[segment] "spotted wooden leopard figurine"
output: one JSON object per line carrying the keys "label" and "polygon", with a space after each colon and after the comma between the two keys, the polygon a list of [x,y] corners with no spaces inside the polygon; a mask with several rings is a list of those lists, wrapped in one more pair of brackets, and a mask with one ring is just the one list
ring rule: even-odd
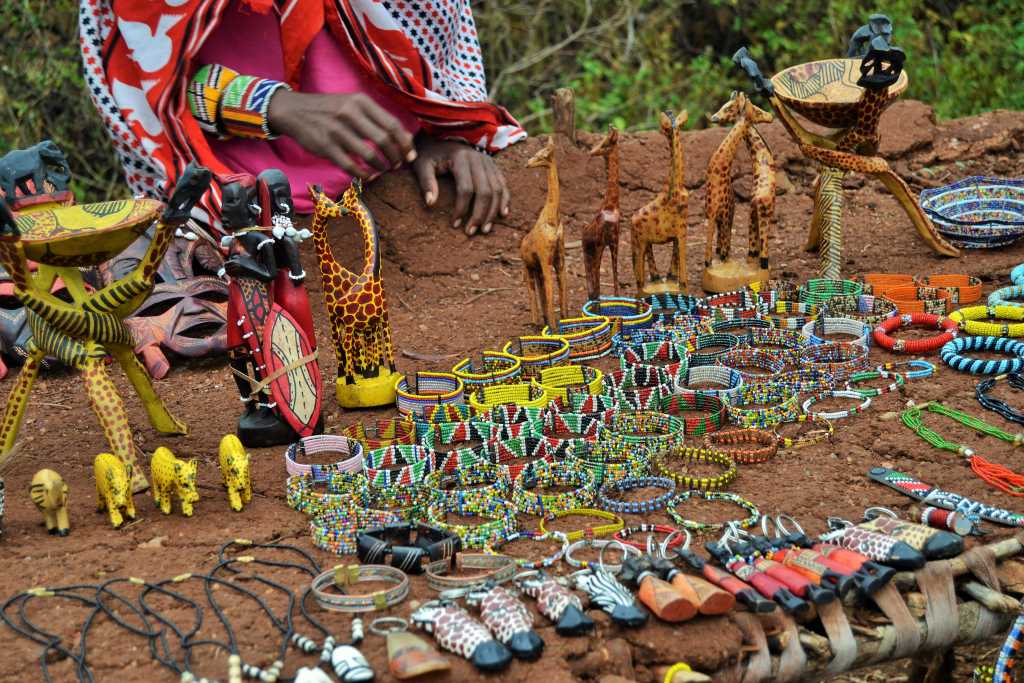
{"label": "spotted wooden leopard figurine", "polygon": [[172,493],[177,495],[181,502],[181,511],[184,516],[191,517],[193,513],[193,504],[199,500],[196,484],[197,463],[195,459],[186,462],[176,458],[170,450],[164,447],[158,447],[151,458],[151,475],[154,500],[164,515],[170,514],[172,506]]}

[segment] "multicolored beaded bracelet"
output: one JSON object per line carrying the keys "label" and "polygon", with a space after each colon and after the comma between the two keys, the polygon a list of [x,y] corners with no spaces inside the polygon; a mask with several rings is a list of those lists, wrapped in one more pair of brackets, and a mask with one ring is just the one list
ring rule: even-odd
{"label": "multicolored beaded bracelet", "polygon": [[[717,364],[737,371],[745,382],[754,379],[769,377],[783,372],[787,364],[785,360],[777,353],[764,349],[749,347],[742,347],[725,352],[717,358]],[[752,373],[743,369],[753,367],[765,371],[758,373]]]}
{"label": "multicolored beaded bracelet", "polygon": [[[693,312],[702,315],[713,316],[714,309],[748,309],[756,307],[758,299],[755,293],[748,289],[739,289],[731,291],[718,293],[707,296],[699,301]],[[734,316],[727,314],[715,318],[720,319]]]}
{"label": "multicolored beaded bracelet", "polygon": [[[957,336],[959,332],[959,324],[950,318],[936,315],[921,313],[910,313],[891,318],[878,325],[873,332],[873,338],[880,347],[898,353],[924,354],[934,351]],[[921,326],[941,330],[940,334],[921,339],[914,339],[906,340],[893,338],[892,334],[899,329],[911,326]]]}
{"label": "multicolored beaded bracelet", "polygon": [[732,422],[742,427],[767,429],[779,423],[795,419],[799,414],[799,405],[796,391],[788,386],[772,382],[756,383],[742,386],[729,408],[729,417]]}
{"label": "multicolored beaded bracelet", "polygon": [[[510,436],[540,436],[549,411],[548,404],[541,408],[533,407],[526,407],[514,404],[500,404],[492,407],[486,412],[477,414],[478,418],[498,427],[509,427],[504,432]],[[521,425],[523,426],[518,430],[510,428]],[[518,431],[518,435],[511,433]]]}
{"label": "multicolored beaded bracelet", "polygon": [[545,391],[536,385],[524,383],[511,383],[482,387],[471,395],[469,401],[471,407],[479,414],[485,414],[491,411],[494,407],[505,404],[512,404],[518,406],[532,408],[543,408],[547,405],[549,400]]}
{"label": "multicolored beaded bracelet", "polygon": [[553,446],[563,448],[572,448],[583,442],[595,442],[607,428],[604,421],[589,414],[579,413],[551,412],[546,419],[543,432],[543,439]]}
{"label": "multicolored beaded bracelet", "polygon": [[430,449],[440,456],[449,451],[464,448],[471,448],[478,447],[494,438],[495,425],[480,418],[472,418],[468,420],[417,425],[418,434],[417,445]]}
{"label": "multicolored beaded bracelet", "polygon": [[[871,406],[872,396],[864,396],[858,392],[847,390],[834,390],[813,395],[807,398],[802,405],[802,410],[806,414],[832,421],[849,417],[865,411]],[[810,409],[814,404],[831,398],[844,398],[862,401],[859,405],[847,409],[828,412],[824,411],[814,411]]]}
{"label": "multicolored beaded bracelet", "polygon": [[[565,534],[559,531],[543,532],[536,532],[524,530],[520,530],[507,538],[505,542],[510,543],[520,540],[528,540],[536,542],[542,542],[554,540],[557,544],[557,550],[551,555],[536,561],[531,561],[519,558],[514,559],[521,570],[533,570],[552,567],[561,561],[569,544]],[[485,553],[496,555],[500,554],[492,545],[488,545],[483,548]]]}
{"label": "multicolored beaded bracelet", "polygon": [[[661,510],[671,502],[676,496],[676,482],[674,478],[668,477],[648,476],[644,477],[629,477],[613,482],[607,482],[599,488],[596,498],[597,504],[601,509],[621,514],[645,514]],[[664,493],[650,499],[641,501],[616,500],[613,496],[624,492],[644,488],[666,489]]]}
{"label": "multicolored beaded bracelet", "polygon": [[[685,542],[685,536],[669,525],[643,523],[638,525],[626,527],[615,534],[613,539],[635,549],[652,554],[654,549],[653,534],[665,534],[668,542],[666,549],[676,548]],[[648,534],[646,542],[642,544],[638,541],[629,538],[640,534]]]}
{"label": "multicolored beaded bracelet", "polygon": [[[847,384],[847,389],[856,393],[864,397],[875,397],[901,390],[906,381],[903,375],[895,372],[891,372],[877,367],[875,370],[865,371],[855,373],[849,377]],[[860,383],[876,379],[893,379],[891,383],[883,387],[874,387],[863,389],[855,389],[854,385]]]}
{"label": "multicolored beaded bracelet", "polygon": [[809,345],[809,340],[799,331],[774,328],[765,330],[751,330],[747,336],[741,340],[744,345],[755,348],[761,348],[776,351],[787,363],[795,364],[797,351]]}
{"label": "multicolored beaded bracelet", "polygon": [[463,403],[464,397],[464,386],[462,380],[450,373],[420,371],[410,376],[401,376],[395,381],[396,403],[399,413],[403,415],[420,415],[426,410],[439,405]]}
{"label": "multicolored beaded bracelet", "polygon": [[1016,390],[1024,389],[1024,375],[1016,372],[996,376],[980,381],[976,387],[976,400],[986,409],[997,413],[1005,419],[1018,424],[1024,424],[1024,413],[1013,409],[1006,401],[987,395],[990,390],[1000,381],[1007,380],[1009,385]]}
{"label": "multicolored beaded bracelet", "polygon": [[574,508],[562,511],[550,513],[540,520],[539,528],[542,533],[549,533],[546,523],[565,517],[590,517],[608,521],[611,523],[595,526],[591,526],[569,532],[563,532],[567,541],[572,542],[582,539],[591,539],[611,535],[624,528],[624,520],[616,514],[602,510],[590,508]]}
{"label": "multicolored beaded bracelet", "polygon": [[798,289],[798,300],[804,303],[819,304],[824,303],[836,295],[859,295],[863,293],[863,286],[859,283],[852,280],[818,279],[811,279],[803,286]]}
{"label": "multicolored beaded bracelet", "polygon": [[541,369],[557,366],[568,362],[569,352],[569,342],[562,337],[548,336],[521,336],[506,343],[502,351],[521,360],[522,370],[521,376],[524,381],[538,377]]}
{"label": "multicolored beaded bracelet", "polygon": [[421,435],[426,426],[432,424],[450,422],[460,422],[472,420],[476,415],[470,406],[463,403],[446,403],[426,408],[421,414],[410,416],[417,430],[417,435]]}
{"label": "multicolored beaded bracelet", "polygon": [[1010,278],[1014,285],[1024,285],[1024,263],[1019,264],[1012,269],[1010,273]]}
{"label": "multicolored beaded bracelet", "polygon": [[[325,479],[330,472],[361,472],[364,452],[362,444],[356,440],[341,436],[321,434],[303,438],[289,446],[285,453],[285,466],[289,475],[302,474],[312,474],[315,479]],[[345,456],[332,464],[310,464],[299,462],[300,458],[325,453],[336,453]]]}
{"label": "multicolored beaded bracelet", "polygon": [[774,431],[779,447],[783,449],[795,449],[815,444],[832,438],[834,431],[834,427],[831,422],[823,418],[802,414],[794,422],[785,424],[809,424],[820,425],[820,428],[806,430],[795,437],[785,436],[781,434],[784,424],[776,425]]}
{"label": "multicolored beaded bracelet", "polygon": [[988,306],[993,307],[1001,305],[1004,306],[1014,306],[1019,307],[1024,306],[1023,302],[1013,300],[1024,298],[1024,286],[1020,285],[1012,285],[997,289],[990,294],[987,300]]}
{"label": "multicolored beaded bracelet", "polygon": [[672,331],[663,329],[653,328],[643,328],[626,332],[620,332],[612,337],[612,354],[620,357],[627,348],[649,343],[657,343],[674,341],[675,338]]}
{"label": "multicolored beaded bracelet", "polygon": [[837,379],[828,372],[816,369],[797,369],[768,377],[752,379],[746,386],[753,386],[767,384],[773,384],[787,387],[798,394],[805,393],[815,393],[837,387]]}
{"label": "multicolored beaded bracelet", "polygon": [[760,313],[761,309],[757,309],[759,314],[755,317],[742,317],[731,319],[717,320],[711,323],[711,334],[732,334],[740,338],[744,337],[751,331],[755,329],[769,329],[773,327],[772,322],[762,317]]}
{"label": "multicolored beaded bracelet", "polygon": [[479,362],[469,357],[465,358],[454,365],[451,372],[463,382],[467,396],[482,387],[519,381],[522,371],[522,364],[521,360],[510,354],[498,351],[489,350],[482,352]]}
{"label": "multicolored beaded bracelet", "polygon": [[927,313],[939,315],[947,315],[951,309],[949,290],[940,288],[912,286],[886,287],[880,291],[876,288],[876,294],[893,302],[896,306],[899,314],[912,313]]}
{"label": "multicolored beaded bracelet", "polygon": [[[977,375],[1000,375],[1013,372],[1019,372],[1024,366],[1024,343],[1004,337],[975,336],[973,337],[959,337],[945,344],[940,351],[940,359],[955,370]],[[972,359],[961,355],[965,352],[980,351],[1007,354],[1013,358],[997,360]]]}
{"label": "multicolored beaded bracelet", "polygon": [[613,398],[605,394],[597,396],[569,393],[565,399],[557,398],[551,401],[547,406],[548,412],[559,413],[582,413],[601,419],[610,412],[616,411],[618,404]]}
{"label": "multicolored beaded bracelet", "polygon": [[677,314],[654,328],[653,330],[670,334],[672,339],[685,343],[698,335],[711,332],[711,325],[713,321],[709,318],[704,316],[685,314]]}
{"label": "multicolored beaded bracelet", "polygon": [[[331,487],[327,478],[315,478],[310,474],[296,474],[286,478],[286,503],[290,508],[310,516],[316,516],[328,510],[345,510],[359,506],[360,502],[356,497],[359,490],[366,486],[365,477],[356,476],[346,473],[350,476],[344,480],[347,486],[339,486],[336,490]],[[324,493],[314,489],[320,484],[328,489]]]}
{"label": "multicolored beaded bracelet", "polygon": [[555,463],[564,459],[571,451],[571,446],[554,444],[543,438],[531,437],[520,437],[506,440],[493,441],[486,446],[485,457],[490,462],[499,464],[508,471],[510,479],[514,482],[520,478],[523,474],[533,469]]}
{"label": "multicolored beaded bracelet", "polygon": [[[683,489],[698,489],[706,491],[726,488],[734,481],[737,474],[737,467],[735,462],[728,454],[711,449],[688,447],[683,447],[657,454],[654,458],[654,471],[661,476],[671,478]],[[681,464],[686,468],[696,465],[713,464],[723,468],[723,472],[713,477],[693,475],[679,471],[673,468]]]}
{"label": "multicolored beaded bracelet", "polygon": [[201,66],[195,73],[186,88],[186,99],[190,110],[201,131],[223,135],[224,131],[220,125],[218,114],[224,89],[239,73],[225,66],[214,64]]}
{"label": "multicolored beaded bracelet", "polygon": [[854,372],[868,368],[868,347],[854,342],[831,342],[806,347],[798,352],[798,360],[800,367],[825,372],[832,375],[837,382],[844,382]]}
{"label": "multicolored beaded bracelet", "polygon": [[551,368],[546,368],[540,372],[539,377],[533,380],[547,395],[549,400],[567,397],[569,392],[578,393],[585,393],[593,395],[602,393],[603,387],[603,373],[599,370],[589,366],[573,365]]}
{"label": "multicolored beaded bracelet", "polygon": [[850,318],[871,325],[876,325],[898,314],[896,305],[891,301],[880,296],[865,294],[863,295],[841,295],[833,297],[824,305],[823,313],[832,316]]}
{"label": "multicolored beaded bracelet", "polygon": [[597,486],[631,476],[641,476],[650,473],[651,455],[646,448],[627,448],[612,441],[600,439],[597,441],[578,444],[566,455],[565,462],[573,467],[589,472]]}
{"label": "multicolored beaded bracelet", "polygon": [[653,322],[653,307],[648,303],[640,300],[627,297],[602,296],[597,300],[589,300],[582,306],[582,314],[587,317],[593,317],[606,316],[612,320],[612,333],[626,332],[651,326]]}
{"label": "multicolored beaded bracelet", "polygon": [[982,284],[980,279],[966,274],[944,274],[942,275],[931,275],[918,278],[916,283],[922,286],[943,288],[949,291],[951,305],[955,306],[973,303],[981,299],[982,291]]}
{"label": "multicolored beaded bracelet", "polygon": [[855,319],[823,316],[805,325],[802,331],[811,345],[818,345],[826,343],[825,335],[845,335],[853,337],[852,341],[865,346],[870,346],[871,334],[871,327],[866,323]]}
{"label": "multicolored beaded bracelet", "polygon": [[796,281],[781,279],[772,279],[750,283],[746,288],[755,294],[757,303],[772,306],[778,301],[784,301],[789,302],[794,301],[798,298],[799,290],[799,285]]}
{"label": "multicolored beaded bracelet", "polygon": [[337,508],[327,509],[311,519],[309,525],[311,539],[314,546],[337,555],[354,555],[357,551],[357,536],[363,529],[402,523],[402,518],[394,513],[386,511],[370,510],[357,507],[347,509]]}
{"label": "multicolored beaded bracelet", "polygon": [[[700,334],[686,345],[689,352],[689,367],[692,368],[704,365],[712,365],[721,354],[738,346],[741,340],[735,335],[729,334]],[[717,350],[700,352],[706,349],[713,349],[720,346]]]}
{"label": "multicolored beaded bracelet", "polygon": [[878,367],[881,370],[896,372],[898,367],[907,366],[918,369],[900,373],[906,380],[921,379],[932,376],[935,371],[935,365],[930,362],[918,359],[905,361],[887,362]]}
{"label": "multicolored beaded bracelet", "polygon": [[217,112],[218,130],[229,136],[265,140],[271,140],[276,137],[269,128],[268,113],[272,96],[280,89],[291,89],[284,82],[252,76],[239,75],[229,81],[223,89]]}
{"label": "multicolored beaded bracelet", "polygon": [[1024,323],[1020,322],[1012,324],[1000,324],[984,322],[985,318],[1020,321],[1024,319],[1024,307],[1004,306],[991,307],[985,306],[975,306],[959,309],[950,314],[949,318],[959,324],[960,328],[969,334],[981,336],[1018,337],[1024,336]]}
{"label": "multicolored beaded bracelet", "polygon": [[357,422],[346,426],[341,432],[341,436],[349,438],[359,442],[363,445],[365,451],[395,445],[411,445],[415,443],[416,435],[414,423],[406,418],[389,418],[368,422]]}
{"label": "multicolored beaded bracelet", "polygon": [[819,305],[785,300],[777,300],[769,305],[763,305],[761,309],[761,318],[767,322],[770,327],[793,330],[801,330],[804,325],[817,319],[821,313]]}
{"label": "multicolored beaded bracelet", "polygon": [[[705,435],[704,444],[709,450],[716,450],[730,457],[738,464],[758,464],[766,462],[776,455],[778,448],[778,441],[773,432],[757,429],[729,429]],[[732,446],[752,444],[753,448],[736,448]]]}
{"label": "multicolored beaded bracelet", "polygon": [[557,332],[553,331],[547,326],[542,329],[541,336],[557,336],[566,340],[569,344],[570,348],[568,361],[573,362],[578,362],[600,358],[608,354],[612,348],[613,323],[611,319],[606,316],[597,316],[593,317],[580,317],[559,320]]}
{"label": "multicolored beaded bracelet", "polygon": [[433,472],[438,455],[431,449],[416,445],[394,445],[370,451],[364,456],[363,471],[370,485],[378,488],[395,486],[399,487],[422,483],[428,473]]}
{"label": "multicolored beaded bracelet", "polygon": [[[357,492],[356,499],[364,509],[375,509],[394,513],[398,515],[406,522],[413,522],[422,517],[430,499],[430,492],[425,485],[420,483],[404,486],[389,487],[385,488],[368,485]],[[331,475],[332,480],[340,475]],[[329,486],[334,486],[333,482],[329,481]]]}
{"label": "multicolored beaded bracelet", "polygon": [[[700,395],[713,396],[728,404],[734,400],[744,383],[743,375],[737,370],[719,365],[705,365],[689,368],[685,374],[675,385],[674,390],[677,395]],[[705,384],[723,388],[719,389],[705,388]]]}
{"label": "multicolored beaded bracelet", "polygon": [[448,511],[479,508],[492,499],[509,499],[512,483],[507,468],[491,462],[479,461],[470,465],[456,468],[448,471],[436,471],[427,476],[426,484],[433,499],[440,499]]}
{"label": "multicolored beaded bracelet", "polygon": [[[672,519],[683,528],[699,534],[713,534],[721,531],[728,526],[736,526],[742,529],[750,528],[757,524],[760,518],[759,510],[755,504],[734,493],[717,491],[702,491],[694,489],[689,491],[681,492],[674,503],[667,508],[667,512]],[[701,498],[707,501],[723,501],[733,503],[742,508],[750,514],[745,518],[719,523],[704,522],[686,519],[678,511],[678,506],[694,497]]]}
{"label": "multicolored beaded bracelet", "polygon": [[638,344],[631,344],[622,348],[619,353],[620,369],[626,370],[634,366],[655,366],[663,368],[673,379],[680,373],[685,371],[688,366],[688,356],[686,346],[673,340],[657,341]]}
{"label": "multicolored beaded bracelet", "polygon": [[642,448],[652,454],[681,446],[684,438],[683,423],[679,418],[655,411],[631,410],[621,411],[614,415],[608,426],[608,430],[601,435],[598,443],[604,446],[612,443],[615,449],[625,448],[629,449]]}
{"label": "multicolored beaded bracelet", "polygon": [[701,302],[700,298],[680,293],[657,293],[643,296],[642,301],[650,305],[656,323],[665,321],[679,314],[688,314],[694,311]]}
{"label": "multicolored beaded bracelet", "polygon": [[[679,394],[674,394],[663,398],[658,410],[663,413],[675,416],[682,420],[684,435],[689,436],[698,436],[718,430],[727,421],[727,403],[720,397],[699,392],[687,392]],[[698,415],[685,415],[690,412],[701,412],[706,414]]]}
{"label": "multicolored beaded bracelet", "polygon": [[[458,535],[464,549],[481,549],[491,546],[499,546],[520,529],[513,504],[507,500],[499,498],[489,498],[482,504],[471,504],[460,508],[449,507],[440,499],[435,499],[428,505],[426,518],[428,523],[441,529]],[[478,518],[486,520],[478,524],[459,524],[446,522],[449,513],[463,517]]]}
{"label": "multicolored beaded bracelet", "polygon": [[652,409],[658,406],[663,397],[672,393],[672,384],[671,377],[665,368],[648,365],[635,365],[623,370],[607,373],[605,377],[603,393],[613,399],[618,407],[625,407],[636,410]]}
{"label": "multicolored beaded bracelet", "polygon": [[[540,463],[513,481],[512,501],[517,512],[543,517],[551,513],[589,506],[594,497],[595,483],[593,475],[587,470],[573,466],[567,461],[552,464]],[[549,494],[539,493],[534,490],[552,487],[573,487],[568,491]]]}

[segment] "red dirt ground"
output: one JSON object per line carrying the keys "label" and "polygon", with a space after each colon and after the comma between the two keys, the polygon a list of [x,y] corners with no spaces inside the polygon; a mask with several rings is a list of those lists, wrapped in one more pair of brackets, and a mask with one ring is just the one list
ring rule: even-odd
{"label": "red dirt ground", "polygon": [[[178,362],[157,390],[172,411],[192,427],[188,438],[164,438],[151,429],[122,376],[113,373],[127,405],[138,445],[148,453],[163,444],[183,458],[198,458],[201,500],[194,518],[160,515],[148,493],[135,498],[140,520],[117,532],[94,507],[92,458],[107,448],[75,376],[52,370],[38,382],[22,429],[20,450],[6,468],[7,510],[0,550],[0,597],[36,585],[60,585],[133,575],[153,580],[211,567],[218,546],[234,537],[283,541],[311,550],[305,517],[285,507],[282,448],[253,452],[254,501],[241,513],[229,512],[216,463],[218,439],[234,429],[239,403],[224,361]],[[436,211],[425,211],[410,173],[402,172],[375,183],[366,194],[382,228],[384,264],[396,348],[438,358],[432,363],[399,356],[400,370],[448,369],[455,360],[531,330],[516,248],[545,200],[544,172],[524,169],[524,162],[544,141],[533,138],[499,157],[515,197],[512,212],[489,236],[469,239],[449,226],[450,187],[444,188]],[[953,455],[930,448],[893,418],[905,399],[939,399],[1014,431],[1014,427],[976,405],[973,378],[942,367],[933,379],[908,383],[904,397],[891,394],[876,399],[868,413],[838,424],[835,441],[785,454],[766,465],[744,467],[732,488],[769,512],[795,515],[809,532],[822,532],[827,514],[855,518],[870,504],[907,512],[912,502],[865,479],[867,468],[880,463],[910,472],[931,483],[1021,512],[1022,503],[987,486]],[[515,663],[496,679],[561,681],[624,678],[653,682],[667,664],[684,660],[706,673],[721,669],[740,655],[741,634],[729,618],[701,619],[676,627],[656,623],[635,632],[623,632],[600,617],[595,637],[563,640],[538,616],[548,653],[536,664]],[[1024,113],[1002,112],[937,124],[926,104],[903,101],[884,115],[882,152],[916,190],[974,174],[1023,176]],[[980,276],[987,292],[1008,283],[1008,271],[1024,259],[1024,243],[994,252],[967,252],[959,259],[940,258],[927,251],[895,201],[874,181],[853,176],[847,183],[845,272],[888,271],[916,273],[965,272]],[[805,279],[813,275],[818,257],[801,251],[813,205],[809,187],[814,171],[776,123],[763,128],[780,168],[779,232],[771,237],[772,276]],[[595,213],[605,184],[601,160],[587,157],[584,148],[599,136],[582,133],[580,148],[561,151],[562,209],[568,242],[569,314],[576,314],[584,300],[583,269],[578,246],[579,230]],[[89,635],[89,660],[98,681],[172,681],[175,677],[151,661],[144,641],[100,620]],[[648,133],[623,136],[623,212],[627,217],[663,186],[668,154],[662,135]],[[688,133],[685,142],[690,205],[689,281],[699,283],[703,233],[703,169],[724,132],[714,129]],[[45,466],[58,470],[70,486],[72,533],[67,539],[48,536],[26,494],[32,473]],[[224,598],[247,660],[270,661],[279,636],[251,604],[232,605],[230,596]],[[38,648],[0,628],[0,680],[39,680]],[[31,609],[40,625],[72,641],[86,610],[62,601]],[[322,307],[318,277],[308,279],[326,384],[332,387],[336,364]],[[745,150],[737,162],[737,245],[743,245],[751,177]],[[363,649],[381,680],[389,680],[382,638],[368,634]],[[328,432],[371,414],[340,410],[331,395],[324,403]],[[1010,444],[988,440],[976,448],[993,460],[1022,470]],[[197,653],[201,674],[225,679],[225,656],[208,648]],[[351,225],[344,225],[334,235],[335,253],[357,253]],[[735,512],[727,507],[694,506],[694,517],[720,520]],[[974,445],[980,441],[965,429],[938,422],[941,433]],[[628,232],[624,226],[620,279],[629,292]],[[469,665],[453,656],[452,680],[476,677]],[[341,638],[347,634],[348,619],[331,613],[324,619]],[[547,550],[519,543],[507,548],[514,554],[536,555]],[[299,587],[298,572],[277,571],[270,576]],[[67,662],[54,664],[55,680],[73,680]],[[417,579],[412,598],[428,600],[433,594]],[[223,638],[209,613],[202,635]],[[311,247],[305,249],[306,272],[317,273]],[[314,549],[317,560],[330,567],[337,559]],[[1019,404],[1021,399],[1002,387],[996,394]],[[969,676],[971,664],[960,663],[957,678]],[[408,600],[393,612],[406,617],[411,608]],[[290,650],[288,673],[300,659]],[[285,603],[271,595],[271,605],[280,611]],[[901,666],[877,676],[898,677]]]}

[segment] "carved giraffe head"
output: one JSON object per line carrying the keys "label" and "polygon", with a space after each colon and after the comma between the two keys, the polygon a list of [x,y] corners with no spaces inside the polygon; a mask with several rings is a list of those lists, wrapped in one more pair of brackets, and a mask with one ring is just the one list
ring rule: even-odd
{"label": "carved giraffe head", "polygon": [[659,124],[660,130],[667,140],[671,141],[673,130],[673,114],[670,110],[659,113]]}
{"label": "carved giraffe head", "polygon": [[605,137],[588,152],[592,156],[597,156],[606,157],[612,154],[618,145],[619,137],[619,130],[613,125],[609,125],[609,130]]}
{"label": "carved giraffe head", "polygon": [[748,98],[746,114],[746,117],[749,123],[753,124],[764,123],[770,123],[774,121],[774,115],[770,112],[762,109],[753,104]]}
{"label": "carved giraffe head", "polygon": [[554,161],[554,137],[549,135],[547,145],[540,150],[526,162],[526,168],[550,167]]}
{"label": "carved giraffe head", "polygon": [[746,110],[748,99],[744,93],[739,91],[733,91],[729,100],[714,114],[709,117],[711,123],[724,124],[734,123],[739,120]]}

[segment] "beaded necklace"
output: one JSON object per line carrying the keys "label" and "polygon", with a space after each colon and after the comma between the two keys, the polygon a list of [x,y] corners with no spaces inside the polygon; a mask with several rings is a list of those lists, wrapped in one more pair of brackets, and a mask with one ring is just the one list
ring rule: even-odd
{"label": "beaded necklace", "polygon": [[1024,424],[1024,414],[1012,408],[1005,401],[989,396],[988,392],[1000,381],[1006,380],[1011,387],[1018,390],[1024,390],[1024,375],[1015,372],[996,376],[980,381],[976,388],[976,398],[983,407],[999,414],[1006,420],[1020,424]]}

